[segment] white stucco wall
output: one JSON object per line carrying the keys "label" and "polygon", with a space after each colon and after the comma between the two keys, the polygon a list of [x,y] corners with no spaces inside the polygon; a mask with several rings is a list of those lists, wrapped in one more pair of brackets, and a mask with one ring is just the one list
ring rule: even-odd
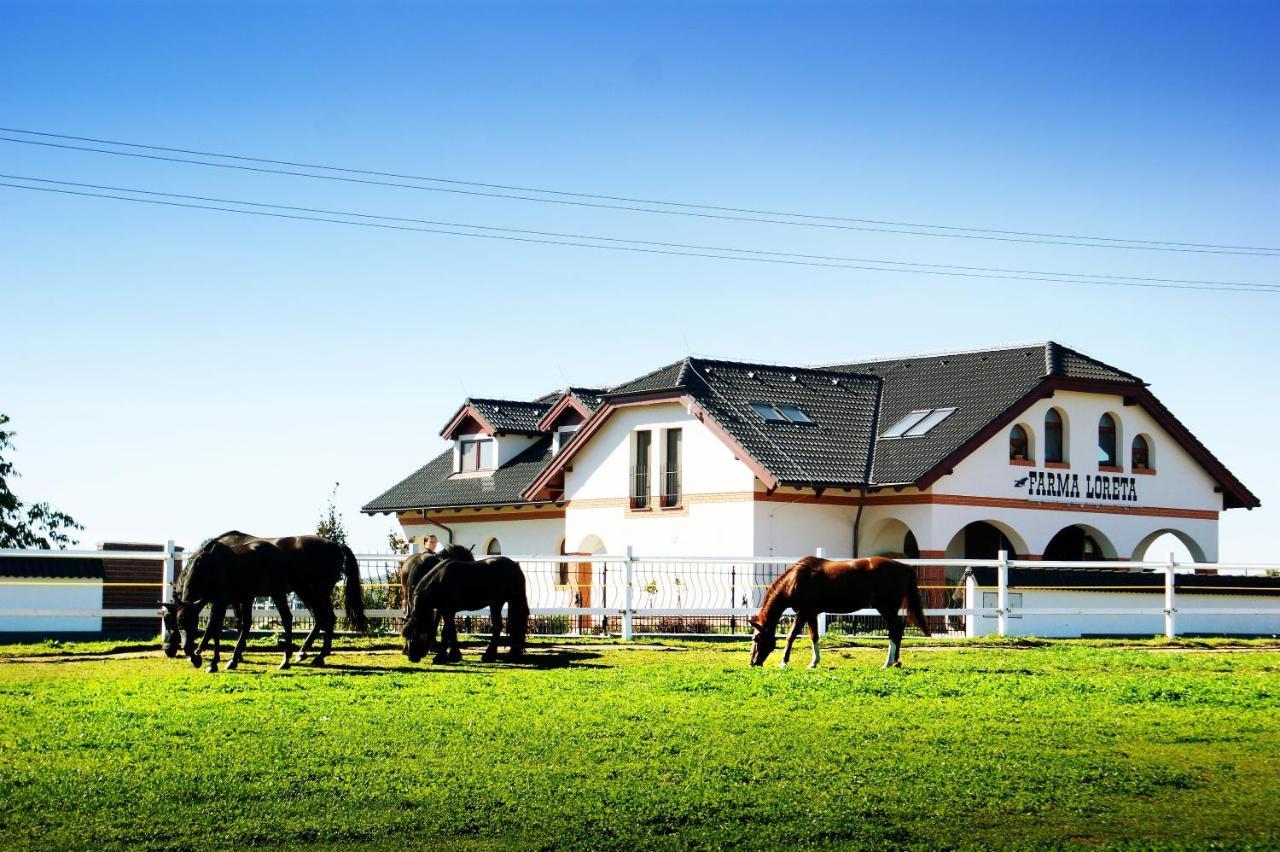
{"label": "white stucco wall", "polygon": [[[103,592],[101,582],[84,579],[16,578],[0,577],[0,609],[85,610],[103,609]],[[102,630],[102,619],[98,617],[62,616],[26,616],[22,617],[0,617],[0,632],[96,632]]]}
{"label": "white stucco wall", "polygon": [[[453,542],[466,546],[474,546],[476,555],[484,555],[487,542],[494,537],[498,537],[503,555],[543,555],[556,553],[563,535],[564,523],[563,519],[519,519],[503,520],[496,518],[479,521],[468,520],[464,522],[447,519],[440,521],[453,530],[454,535]],[[402,525],[406,538],[414,541],[433,533],[444,543],[449,543],[449,535],[435,524],[415,522]],[[523,510],[531,513],[534,509]]]}
{"label": "white stucco wall", "polygon": [[[572,461],[572,470],[566,473],[564,495],[568,503],[565,522],[567,550],[584,550],[583,542],[599,539],[610,553],[622,553],[630,544],[638,555],[751,555],[753,551],[753,505],[750,498],[756,480],[746,465],[736,460],[728,447],[678,402],[619,409],[597,432]],[[682,499],[680,508],[668,510],[658,508],[662,429],[682,428]],[[651,509],[639,512],[628,509],[633,432],[648,429],[654,434],[651,462]]]}

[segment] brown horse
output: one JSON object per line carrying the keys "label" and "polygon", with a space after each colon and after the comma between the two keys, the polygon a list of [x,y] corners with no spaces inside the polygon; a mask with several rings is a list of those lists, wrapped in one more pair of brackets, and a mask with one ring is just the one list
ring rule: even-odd
{"label": "brown horse", "polygon": [[775,631],[783,612],[789,607],[796,612],[795,622],[787,638],[781,666],[788,664],[793,643],[803,624],[808,626],[812,642],[812,658],[809,668],[815,668],[819,662],[818,615],[823,612],[846,613],[866,608],[875,608],[888,623],[889,651],[884,667],[900,666],[899,649],[906,621],[898,612],[904,600],[914,621],[926,636],[930,636],[923,610],[914,569],[883,556],[841,561],[831,561],[816,557],[804,557],[791,566],[771,584],[764,597],[759,614],[749,622],[754,632],[750,662],[752,666],[761,666],[777,644]]}
{"label": "brown horse", "polygon": [[332,600],[332,590],[345,578],[344,599],[347,617],[358,632],[366,632],[368,624],[364,611],[358,563],[350,548],[316,535],[263,538],[233,530],[222,534],[204,545],[197,554],[217,543],[235,547],[259,541],[270,542],[282,551],[286,560],[289,588],[313,614],[314,624],[303,643],[298,656],[298,662],[305,661],[315,641],[323,631],[322,650],[310,661],[314,665],[323,665],[327,656],[331,653],[332,638],[337,619]]}

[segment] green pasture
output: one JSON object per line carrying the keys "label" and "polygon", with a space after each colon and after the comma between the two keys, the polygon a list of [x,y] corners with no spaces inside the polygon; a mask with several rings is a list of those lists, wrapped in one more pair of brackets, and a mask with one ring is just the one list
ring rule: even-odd
{"label": "green pasture", "polygon": [[748,669],[745,642],[646,646],[534,643],[528,663],[480,665],[476,647],[460,666],[409,665],[398,653],[364,643],[342,646],[327,669],[274,670],[275,654],[253,649],[239,672],[209,675],[146,649],[46,645],[0,648],[0,849],[419,847],[594,848],[786,847],[896,848],[1070,846],[1280,847],[1280,652],[1256,644],[1129,647],[1068,642],[906,647],[903,670],[881,671],[882,644],[825,648],[822,669],[787,668]]}

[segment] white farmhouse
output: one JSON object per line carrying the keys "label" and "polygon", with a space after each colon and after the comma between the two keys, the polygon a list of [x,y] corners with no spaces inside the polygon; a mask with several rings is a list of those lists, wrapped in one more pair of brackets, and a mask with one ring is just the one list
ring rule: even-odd
{"label": "white farmhouse", "polygon": [[1135,376],[1053,342],[1036,345],[890,359],[813,368],[740,363],[690,357],[609,389],[570,388],[532,401],[467,399],[441,433],[450,446],[362,509],[367,513],[395,513],[408,538],[420,542],[429,532],[489,554],[620,553],[629,545],[640,555],[795,556],[823,548],[828,556],[894,554],[911,556],[989,558],[1002,548],[1019,559],[1141,559],[1154,538],[1173,533],[1200,562],[1217,559],[1219,514],[1226,509],[1257,507],[1260,501]]}

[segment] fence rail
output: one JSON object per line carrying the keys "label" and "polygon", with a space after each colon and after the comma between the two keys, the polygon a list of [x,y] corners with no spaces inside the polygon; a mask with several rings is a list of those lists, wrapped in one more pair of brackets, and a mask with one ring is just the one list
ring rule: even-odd
{"label": "fence rail", "polygon": [[[1136,617],[1158,617],[1167,637],[1177,636],[1182,619],[1262,619],[1263,632],[1280,633],[1280,565],[1240,563],[1112,562],[1053,562],[1009,559],[1003,551],[994,559],[902,559],[917,569],[931,633],[955,636],[1012,633],[1011,619],[1025,625],[1038,617],[1132,620]],[[513,556],[524,567],[534,633],[619,636],[628,640],[638,635],[745,635],[768,586],[799,557],[636,556],[629,547],[626,553],[585,556]],[[171,600],[174,571],[183,554],[170,540],[163,551],[97,551],[0,550],[0,578],[6,557],[37,557],[43,559],[146,560],[161,562],[161,581],[117,583],[75,578],[46,579],[29,577],[0,579],[0,619],[46,619],[159,618],[161,603]],[[359,553],[366,611],[379,630],[396,630],[403,605],[399,576],[402,554]],[[63,590],[97,586],[153,587],[157,592],[155,608],[103,608],[74,603],[58,606],[28,600],[29,606],[14,606],[10,590],[43,586]],[[875,610],[826,615],[819,624],[822,632],[876,632],[885,628]],[[272,606],[253,609],[255,628],[275,629],[280,615]],[[465,631],[487,630],[488,611],[460,613]],[[1096,599],[1095,592],[1157,597],[1149,604],[1145,601]],[[1047,572],[1074,572],[1070,582],[1044,583]],[[303,607],[293,608],[296,626],[302,627],[312,615]],[[1212,596],[1234,596],[1214,607]],[[1085,593],[1090,599],[1052,597]],[[1124,583],[1114,582],[1120,571],[1129,573]],[[1205,573],[1218,575],[1211,584],[1202,580]],[[980,570],[991,580],[979,582]],[[1020,572],[1013,583],[1009,572]]]}

